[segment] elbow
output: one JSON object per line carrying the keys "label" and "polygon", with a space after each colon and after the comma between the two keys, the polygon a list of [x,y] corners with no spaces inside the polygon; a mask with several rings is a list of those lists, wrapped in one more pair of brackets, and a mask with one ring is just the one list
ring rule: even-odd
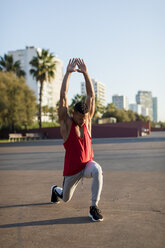
{"label": "elbow", "polygon": [[95,94],[96,93],[92,92],[90,97],[93,99],[95,99]]}

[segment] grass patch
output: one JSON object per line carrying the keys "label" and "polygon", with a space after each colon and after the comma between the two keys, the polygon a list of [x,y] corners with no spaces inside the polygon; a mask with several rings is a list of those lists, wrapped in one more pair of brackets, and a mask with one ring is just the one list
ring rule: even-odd
{"label": "grass patch", "polygon": [[10,141],[7,139],[0,139],[0,143],[5,143]]}
{"label": "grass patch", "polygon": [[[58,127],[59,125],[59,123],[53,122],[42,122],[42,128],[53,127]],[[30,126],[28,126],[28,129],[38,129],[39,127],[39,125],[37,121],[36,123],[34,123]]]}

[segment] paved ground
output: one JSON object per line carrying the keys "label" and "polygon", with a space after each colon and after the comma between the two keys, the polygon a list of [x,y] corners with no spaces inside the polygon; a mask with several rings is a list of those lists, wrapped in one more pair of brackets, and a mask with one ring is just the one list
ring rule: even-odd
{"label": "paved ground", "polygon": [[73,197],[72,201],[66,204],[62,202],[58,205],[50,204],[50,185],[55,183],[62,185],[62,171],[63,167],[64,151],[61,140],[42,141],[8,144],[0,144],[0,247],[10,248],[50,248],[71,247],[82,248],[86,247],[131,248],[165,248],[165,150],[165,132],[154,132],[151,136],[136,138],[110,139],[97,139],[93,140],[93,146],[96,160],[102,165],[104,173],[104,185],[100,203],[100,207],[104,216],[104,222],[100,223],[92,223],[87,216],[90,204],[90,188],[91,180],[84,179],[83,185],[80,183]]}

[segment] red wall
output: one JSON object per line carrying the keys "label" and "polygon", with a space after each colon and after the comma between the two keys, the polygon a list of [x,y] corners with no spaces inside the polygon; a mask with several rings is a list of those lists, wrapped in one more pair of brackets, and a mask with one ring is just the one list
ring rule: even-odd
{"label": "red wall", "polygon": [[[92,137],[95,138],[117,137],[137,137],[142,135],[142,130],[147,129],[149,135],[151,130],[150,123],[144,123],[140,121],[135,121],[137,122],[126,122],[116,123],[100,124],[96,124],[92,126]],[[62,138],[60,132],[60,127],[49,127],[51,128],[33,129],[32,129],[27,132],[32,133],[41,133],[43,137],[43,138],[54,139],[60,139]],[[1,132],[0,133],[0,138],[8,138],[9,131],[3,131]],[[165,129],[152,129],[152,131],[165,131]],[[21,132],[25,135],[27,131],[25,130]]]}
{"label": "red wall", "polygon": [[139,132],[137,128],[118,127],[112,126],[108,126],[94,125],[92,128],[92,137],[95,138],[101,138],[118,137],[137,137],[139,136]]}
{"label": "red wall", "polygon": [[151,131],[165,131],[165,128],[151,128]]}
{"label": "red wall", "polygon": [[34,129],[29,130],[29,133],[41,133],[43,136],[43,138],[54,139],[60,139],[62,138],[60,132],[60,127],[47,127],[49,128]]}
{"label": "red wall", "polygon": [[[136,137],[141,136],[142,131],[143,129],[147,129],[149,134],[150,134],[150,123],[145,123],[138,121],[136,122],[125,122],[117,123],[101,124],[97,124],[92,126],[92,137],[95,138],[117,137]],[[60,128],[61,127],[53,127],[49,128],[46,128],[29,130],[30,134],[31,133],[35,132],[42,133],[43,137],[50,139],[61,139]],[[46,135],[47,132],[47,137]]]}

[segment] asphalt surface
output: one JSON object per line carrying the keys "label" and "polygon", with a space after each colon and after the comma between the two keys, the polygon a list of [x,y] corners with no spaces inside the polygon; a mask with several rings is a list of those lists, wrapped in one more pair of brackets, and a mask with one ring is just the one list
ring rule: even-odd
{"label": "asphalt surface", "polygon": [[46,248],[57,247],[82,247],[113,247],[121,248],[125,247],[138,248],[165,248],[165,150],[165,132],[155,132],[148,136],[136,138],[96,139],[93,140],[94,159],[102,166],[104,174],[104,184],[101,198],[99,206],[105,219],[102,223],[92,223],[88,217],[88,213],[90,204],[90,192],[91,180],[84,179],[84,182],[79,184],[72,199],[69,203],[60,202],[58,205],[50,204],[50,186],[54,184],[61,186],[63,180],[62,175],[64,156],[64,149],[62,144],[62,140],[46,140],[30,142],[10,143],[0,144],[0,248],[13,247],[17,248],[32,247]]}

